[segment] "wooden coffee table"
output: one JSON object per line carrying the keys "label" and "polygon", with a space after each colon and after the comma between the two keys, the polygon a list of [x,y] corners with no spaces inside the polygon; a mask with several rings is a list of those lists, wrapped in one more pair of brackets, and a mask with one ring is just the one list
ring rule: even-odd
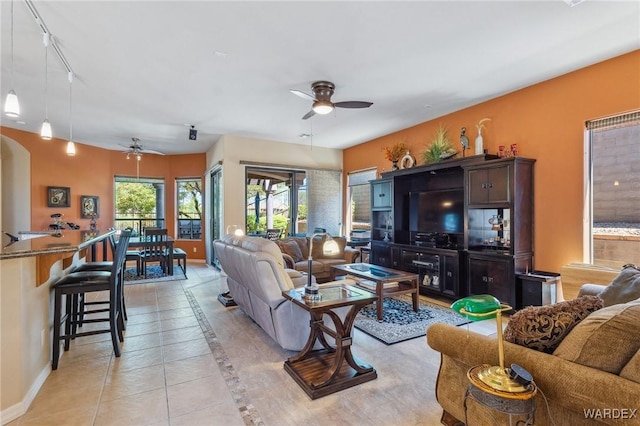
{"label": "wooden coffee table", "polygon": [[[330,280],[335,280],[336,271],[346,272],[346,274],[361,280],[357,284],[358,286],[374,293],[378,296],[376,303],[377,316],[378,320],[382,320],[383,316],[383,298],[395,295],[406,294],[411,294],[414,312],[419,312],[418,274],[408,272],[365,263],[355,263],[332,266],[330,273]],[[371,285],[364,285],[367,283]]]}
{"label": "wooden coffee table", "polygon": [[[308,395],[312,400],[377,378],[377,373],[372,367],[356,358],[351,352],[352,330],[356,315],[360,309],[377,299],[375,295],[359,288],[341,283],[332,283],[319,285],[320,300],[312,301],[304,298],[304,288],[299,288],[281,292],[283,296],[309,312],[311,317],[311,332],[305,347],[296,355],[285,361],[284,368]],[[343,322],[334,309],[348,307],[349,309]],[[323,320],[328,317],[332,320],[335,330],[326,326]],[[330,346],[324,334],[331,336],[335,341],[335,347]],[[316,340],[320,342],[324,349],[313,350]]]}

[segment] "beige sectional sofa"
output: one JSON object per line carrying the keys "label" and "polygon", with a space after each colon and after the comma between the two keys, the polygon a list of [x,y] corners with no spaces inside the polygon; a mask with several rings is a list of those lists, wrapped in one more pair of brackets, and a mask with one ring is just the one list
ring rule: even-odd
{"label": "beige sectional sofa", "polygon": [[[312,273],[319,282],[325,282],[329,280],[332,265],[337,265],[356,262],[360,254],[359,250],[347,246],[345,237],[332,237],[338,244],[340,251],[337,255],[331,256],[327,256],[322,253],[322,247],[326,237],[320,237],[316,236],[313,242],[312,251]],[[299,271],[308,272],[308,261],[310,241],[310,237],[288,237],[276,241],[281,250],[287,268],[295,269]]]}

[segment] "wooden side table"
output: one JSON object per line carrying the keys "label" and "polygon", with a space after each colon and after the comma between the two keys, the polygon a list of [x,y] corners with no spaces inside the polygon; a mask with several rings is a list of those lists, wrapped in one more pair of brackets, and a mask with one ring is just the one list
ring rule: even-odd
{"label": "wooden side table", "polygon": [[[360,309],[376,300],[377,296],[365,290],[344,283],[320,285],[320,300],[312,301],[304,298],[304,289],[300,288],[282,292],[283,296],[309,312],[311,317],[310,325],[311,329],[309,338],[304,348],[296,355],[285,361],[284,368],[312,400],[377,378],[377,373],[373,367],[361,361],[353,355],[351,350],[353,325],[357,314]],[[349,307],[344,323],[334,310],[341,307]],[[326,314],[333,322],[335,330],[326,326],[323,318]],[[325,335],[331,336],[335,341],[335,348],[328,343]],[[323,349],[313,350],[316,342],[320,342]]]}
{"label": "wooden side table", "polygon": [[480,404],[488,408],[508,415],[509,419],[509,424],[511,426],[514,418],[521,418],[514,424],[519,425],[534,425],[535,405],[535,397],[537,390],[535,383],[531,383],[524,392],[505,392],[491,388],[479,379],[476,373],[484,366],[477,366],[470,369],[467,375],[470,382],[466,390],[464,398],[465,425],[469,425],[467,417],[467,406],[469,400],[474,400]]}

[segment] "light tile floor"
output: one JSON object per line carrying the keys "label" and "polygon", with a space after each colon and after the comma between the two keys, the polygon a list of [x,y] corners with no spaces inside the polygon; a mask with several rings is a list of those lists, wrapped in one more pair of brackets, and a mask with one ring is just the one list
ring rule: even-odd
{"label": "light tile floor", "polygon": [[[127,285],[125,291],[129,318],[121,358],[113,357],[109,334],[78,338],[61,359],[58,370],[51,373],[25,415],[9,425],[190,425],[378,425],[438,425],[441,413],[434,394],[435,382],[439,364],[439,355],[427,346],[424,337],[388,346],[359,331],[354,331],[354,354],[377,369],[378,376],[376,380],[312,401],[283,369],[283,361],[294,353],[283,350],[238,308],[225,308],[215,298],[226,286],[218,271],[201,263],[189,263],[188,280]],[[490,333],[490,326],[481,328],[483,333]]]}

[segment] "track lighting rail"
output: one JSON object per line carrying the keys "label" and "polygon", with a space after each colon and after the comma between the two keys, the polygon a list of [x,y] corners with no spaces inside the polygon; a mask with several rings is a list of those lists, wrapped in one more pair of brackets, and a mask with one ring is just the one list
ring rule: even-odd
{"label": "track lighting rail", "polygon": [[31,0],[24,0],[24,2],[31,13],[37,24],[40,27],[43,34],[43,42],[47,48],[47,39],[50,47],[51,46],[56,55],[66,69],[68,73],[75,74],[72,69],[71,66],[57,44],[55,38],[51,33],[45,23],[42,19],[34,5]]}

